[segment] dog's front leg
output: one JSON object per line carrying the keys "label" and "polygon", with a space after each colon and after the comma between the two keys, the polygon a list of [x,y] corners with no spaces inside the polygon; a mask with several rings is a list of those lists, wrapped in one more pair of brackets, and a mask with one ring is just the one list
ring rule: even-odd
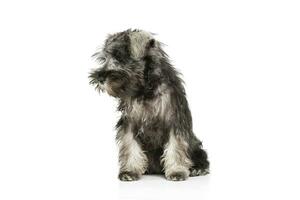
{"label": "dog's front leg", "polygon": [[185,141],[183,137],[179,135],[174,135],[174,131],[171,131],[170,134],[169,139],[164,148],[164,152],[162,156],[161,162],[163,163],[165,175],[168,180],[176,181],[180,181],[184,180],[188,177],[190,172],[189,170],[190,166],[191,168],[192,162],[188,156],[187,149],[188,151],[188,145]]}
{"label": "dog's front leg", "polygon": [[135,138],[130,125],[129,125],[125,128],[123,127],[118,133],[119,155],[120,170],[119,175],[119,179],[123,181],[129,181],[138,180],[142,174],[146,171],[148,163],[147,157],[143,151],[140,145]]}

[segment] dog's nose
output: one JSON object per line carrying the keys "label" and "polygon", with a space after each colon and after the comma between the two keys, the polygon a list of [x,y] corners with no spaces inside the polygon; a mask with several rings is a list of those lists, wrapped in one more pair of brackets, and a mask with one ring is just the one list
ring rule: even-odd
{"label": "dog's nose", "polygon": [[103,76],[99,76],[98,79],[101,84],[103,84],[105,80],[105,77]]}

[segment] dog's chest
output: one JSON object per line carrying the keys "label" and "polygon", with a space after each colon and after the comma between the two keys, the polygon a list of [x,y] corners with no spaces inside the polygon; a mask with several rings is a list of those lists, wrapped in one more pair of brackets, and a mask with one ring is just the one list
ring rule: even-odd
{"label": "dog's chest", "polygon": [[154,113],[153,112],[153,108],[150,107],[152,106],[147,104],[149,103],[143,102],[133,101],[128,110],[127,115],[132,119],[135,121],[144,121],[151,118]]}

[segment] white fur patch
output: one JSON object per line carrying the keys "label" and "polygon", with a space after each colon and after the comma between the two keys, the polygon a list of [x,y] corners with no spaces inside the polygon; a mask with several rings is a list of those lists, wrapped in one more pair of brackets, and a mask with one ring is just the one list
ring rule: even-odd
{"label": "white fur patch", "polygon": [[133,31],[135,32],[130,32],[129,35],[131,43],[131,52],[132,56],[136,58],[137,59],[141,58],[144,55],[147,43],[153,38],[151,34],[147,32],[143,31]]}

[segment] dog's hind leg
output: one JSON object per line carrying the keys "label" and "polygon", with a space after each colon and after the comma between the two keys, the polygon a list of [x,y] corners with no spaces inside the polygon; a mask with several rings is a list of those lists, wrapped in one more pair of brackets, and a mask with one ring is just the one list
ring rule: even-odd
{"label": "dog's hind leg", "polygon": [[194,176],[205,175],[209,173],[209,163],[208,159],[207,154],[202,148],[202,144],[196,137],[192,143],[194,144],[190,144],[189,149],[189,155],[193,163],[193,164],[190,169],[190,176]]}
{"label": "dog's hind leg", "polygon": [[120,166],[119,179],[123,181],[129,181],[138,180],[142,174],[144,174],[147,168],[148,162],[147,157],[143,151],[140,145],[136,140],[129,125],[126,129],[121,129],[119,133],[118,134],[118,138],[117,138],[119,146],[119,160]]}

